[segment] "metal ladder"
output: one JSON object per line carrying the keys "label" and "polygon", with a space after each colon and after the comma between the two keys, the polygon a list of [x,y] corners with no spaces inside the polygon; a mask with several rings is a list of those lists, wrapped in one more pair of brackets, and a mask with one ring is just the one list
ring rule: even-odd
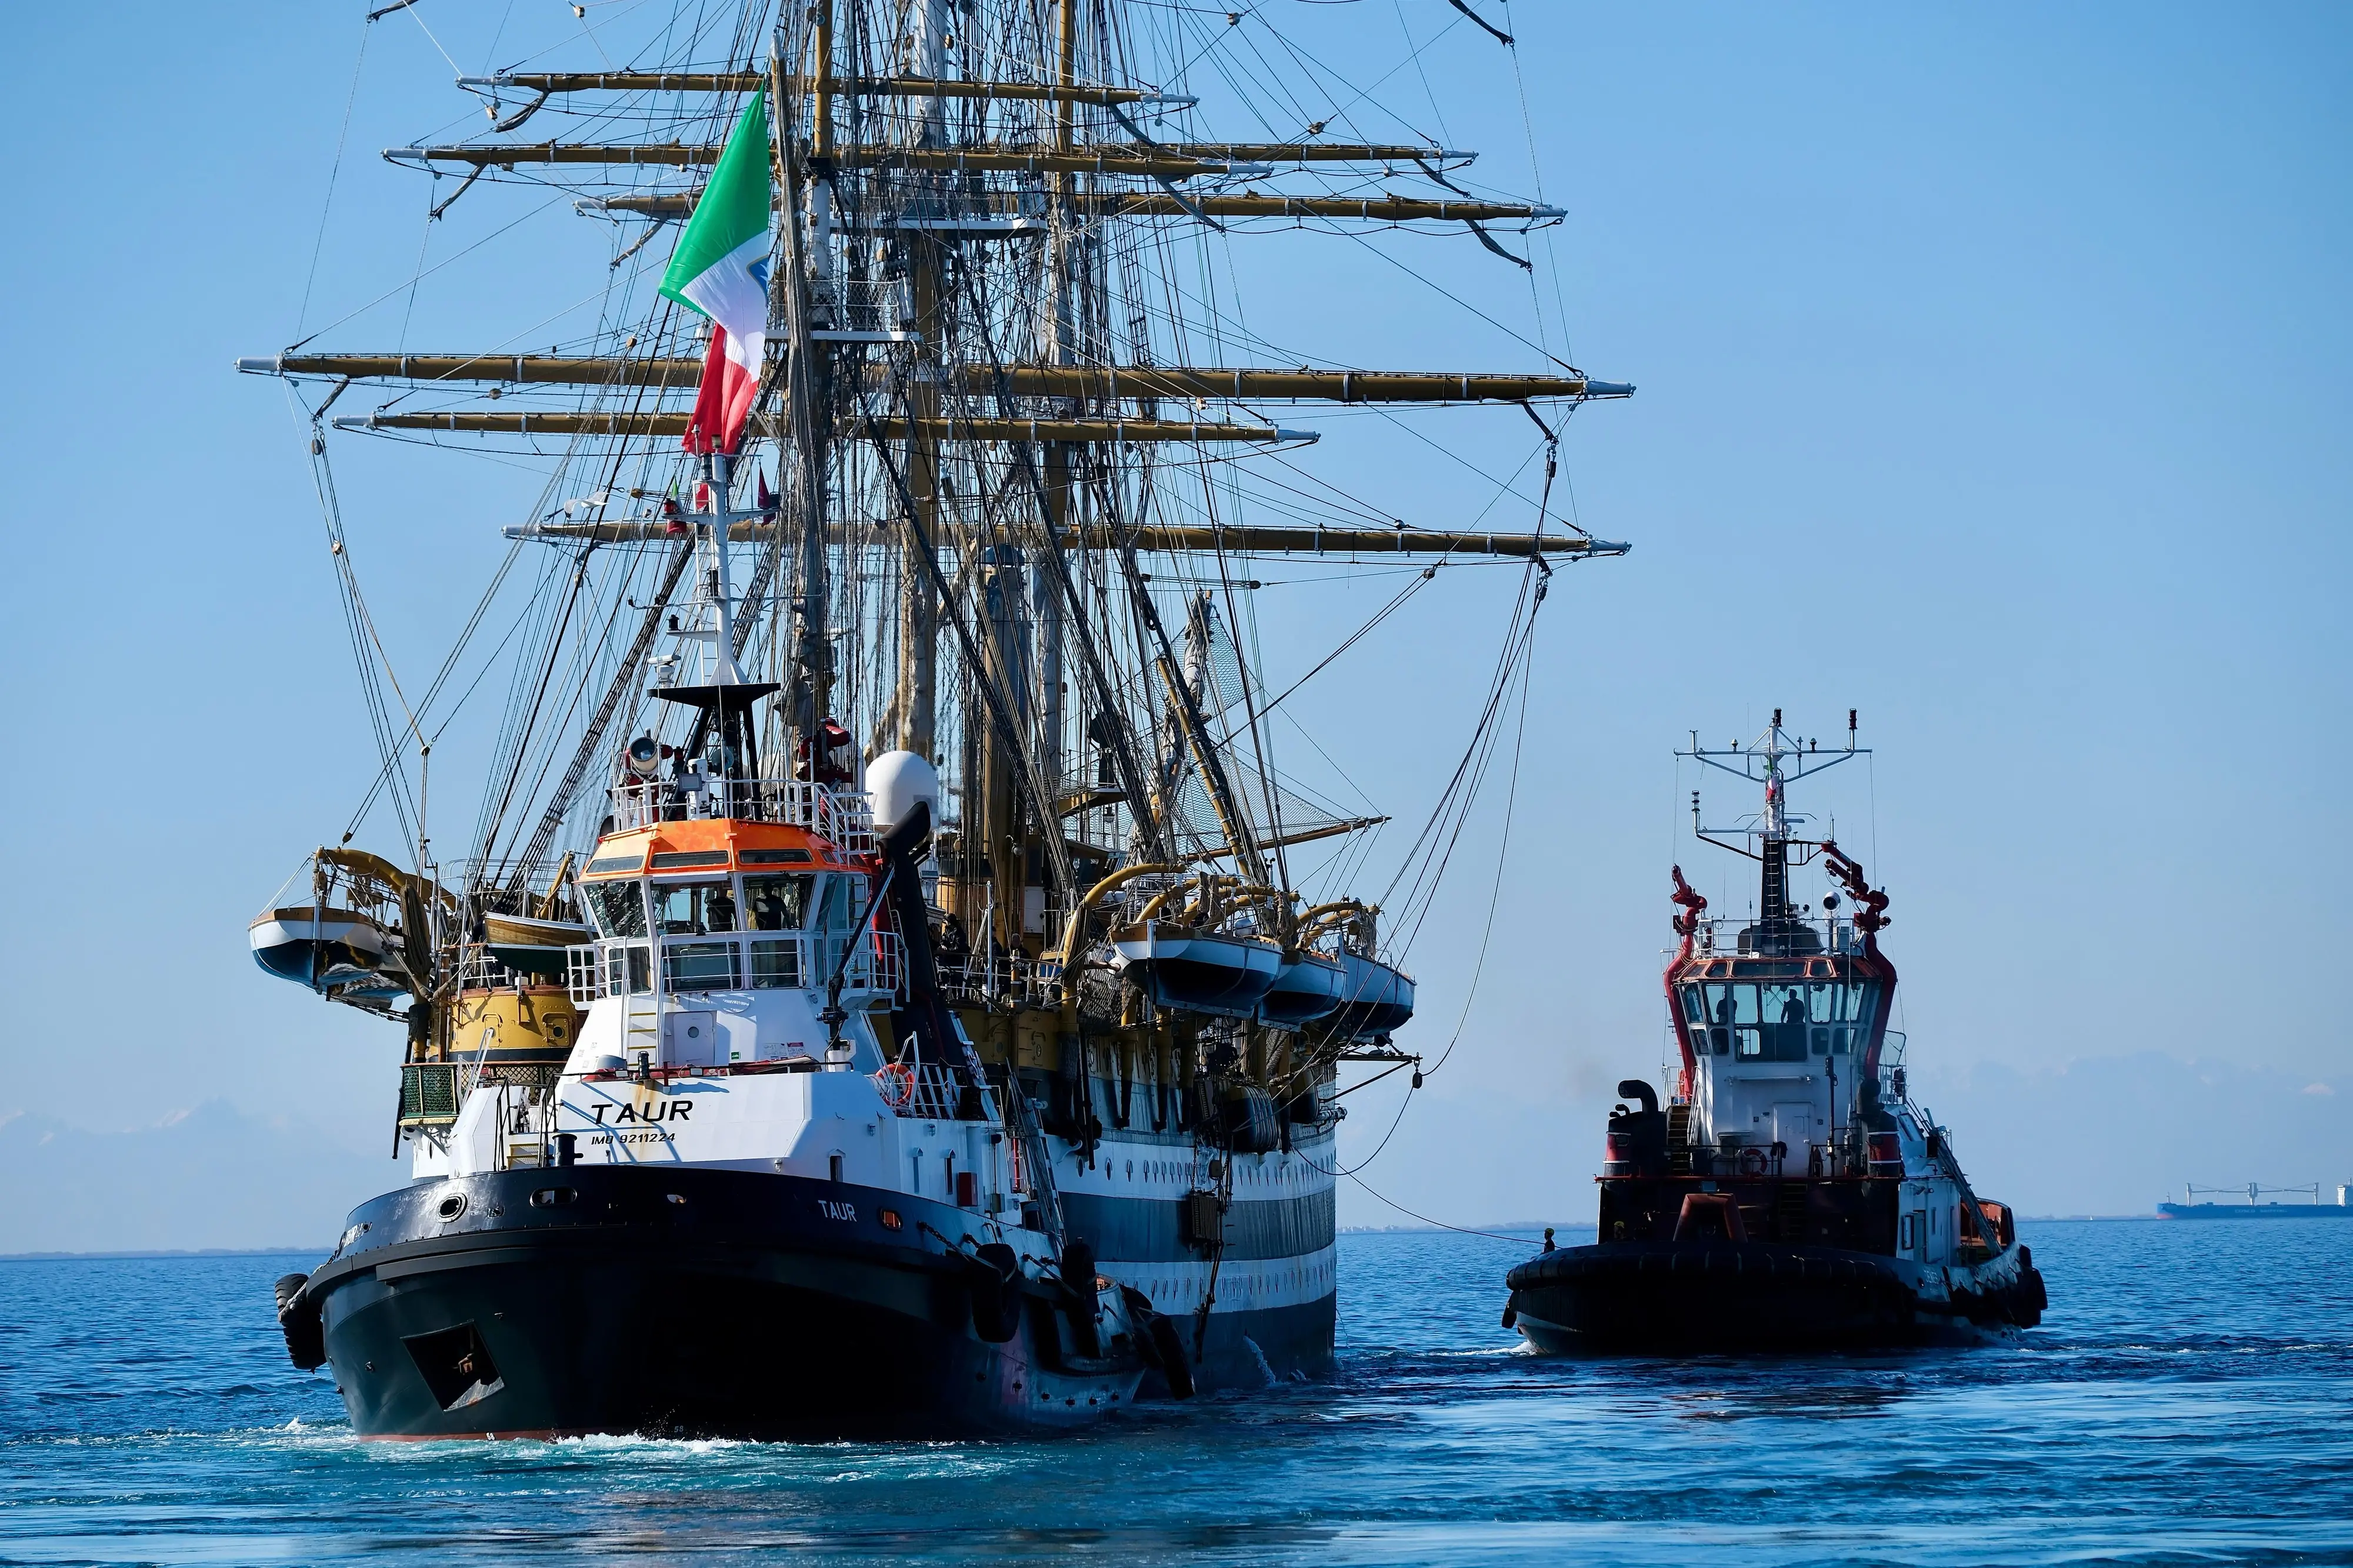
{"label": "metal ladder", "polygon": [[1776,1239],[1787,1243],[1803,1243],[1808,1237],[1809,1187],[1804,1182],[1788,1181],[1781,1184],[1777,1194],[1775,1218]]}
{"label": "metal ladder", "polygon": [[1693,1107],[1686,1103],[1668,1107],[1666,1137],[1670,1174],[1687,1175],[1692,1173],[1692,1154],[1690,1138]]}
{"label": "metal ladder", "polygon": [[636,994],[628,994],[624,1003],[622,1056],[625,1061],[631,1061],[637,1052],[642,1050],[649,1053],[656,1062],[661,1056],[660,1024],[661,1010],[658,997],[649,996],[641,1007]]}

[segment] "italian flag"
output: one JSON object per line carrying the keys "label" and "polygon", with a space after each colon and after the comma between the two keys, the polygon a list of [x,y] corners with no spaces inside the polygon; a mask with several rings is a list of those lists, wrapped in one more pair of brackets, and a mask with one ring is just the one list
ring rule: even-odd
{"label": "italian flag", "polygon": [[674,252],[659,293],[710,320],[713,328],[695,406],[683,444],[690,452],[735,451],[761,379],[767,324],[771,207],[772,203],[765,94],[754,93],[733,129]]}

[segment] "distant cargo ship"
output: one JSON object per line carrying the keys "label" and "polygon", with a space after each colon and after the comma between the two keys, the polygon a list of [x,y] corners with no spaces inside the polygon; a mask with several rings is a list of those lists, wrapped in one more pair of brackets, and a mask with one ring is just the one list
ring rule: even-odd
{"label": "distant cargo ship", "polygon": [[[2186,1184],[2187,1203],[2160,1202],[2158,1215],[2168,1219],[2305,1219],[2353,1217],[2353,1184],[2338,1184],[2334,1204],[2321,1202],[2318,1184],[2287,1188],[2265,1188],[2254,1183],[2244,1188],[2206,1188]],[[2246,1194],[2246,1202],[2199,1202],[2199,1194],[2242,1192]],[[2265,1201],[2266,1194],[2309,1194],[2306,1202]]]}

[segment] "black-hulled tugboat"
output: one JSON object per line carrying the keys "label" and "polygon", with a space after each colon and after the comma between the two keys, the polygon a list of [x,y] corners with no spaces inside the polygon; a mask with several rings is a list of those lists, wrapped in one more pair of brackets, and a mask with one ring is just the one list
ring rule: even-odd
{"label": "black-hulled tugboat", "polygon": [[[1761,887],[1754,918],[1737,922],[1706,915],[1706,900],[1673,868],[1678,951],[1663,977],[1682,1069],[1667,1104],[1642,1080],[1621,1081],[1607,1132],[1596,1245],[1551,1250],[1511,1271],[1504,1321],[1542,1351],[1637,1349],[1656,1352],[1861,1347],[1974,1341],[2037,1324],[2046,1292],[2006,1205],[1978,1198],[1963,1173],[1947,1134],[1907,1098],[1902,1036],[1887,1028],[1897,972],[1878,945],[1888,900],[1833,840],[1797,837],[1785,791],[1795,781],[1858,754],[1852,711],[1844,748],[1826,752],[1787,735],[1778,709],[1765,735],[1747,746],[1682,753],[1763,786],[1764,811],[1731,831],[1695,826],[1697,837],[1761,862]],[[1814,908],[1791,900],[1791,869],[1819,864],[1835,885]]]}

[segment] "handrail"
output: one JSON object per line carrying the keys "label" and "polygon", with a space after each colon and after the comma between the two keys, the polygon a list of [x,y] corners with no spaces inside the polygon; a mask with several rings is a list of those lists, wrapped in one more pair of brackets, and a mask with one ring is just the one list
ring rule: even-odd
{"label": "handrail", "polygon": [[624,831],[657,826],[664,821],[722,819],[772,821],[804,828],[855,856],[871,854],[876,848],[870,805],[862,791],[835,788],[813,781],[695,774],[698,788],[681,789],[677,781],[663,779],[622,781],[610,788],[615,830]]}
{"label": "handrail", "polygon": [[[823,976],[840,964],[848,990],[899,994],[905,984],[904,943],[894,931],[744,931],[607,939],[568,948],[565,984],[574,1002],[584,1006],[600,998],[628,994],[628,955],[633,952],[646,952],[650,982],[658,963],[664,992],[709,989],[764,991],[823,989]],[[706,988],[691,979],[681,984],[672,972],[671,954],[681,947],[712,948],[723,944],[733,949],[730,965],[732,984]],[[795,947],[794,984],[758,984],[751,963],[756,947],[787,944]]]}

